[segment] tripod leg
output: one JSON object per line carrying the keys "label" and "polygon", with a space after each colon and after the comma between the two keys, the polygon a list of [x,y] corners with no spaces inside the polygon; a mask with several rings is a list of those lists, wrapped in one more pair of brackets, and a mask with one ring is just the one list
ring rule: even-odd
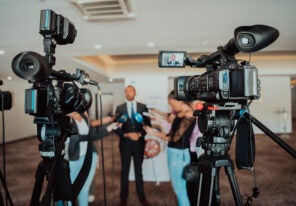
{"label": "tripod leg", "polygon": [[228,177],[232,191],[235,202],[237,206],[243,206],[243,203],[240,191],[239,190],[239,189],[236,177],[234,173],[232,163],[230,166],[226,166],[225,169],[225,171]]}
{"label": "tripod leg", "polygon": [[45,166],[43,162],[41,162],[38,166],[35,176],[35,182],[32,195],[31,200],[30,206],[34,206],[39,205],[39,201],[41,193],[42,187],[43,184],[46,171]]}
{"label": "tripod leg", "polygon": [[273,140],[287,152],[295,158],[296,158],[296,152],[293,148],[288,145],[281,139],[275,134],[270,130],[263,124],[253,116],[247,113],[244,114],[249,118],[251,118],[252,123],[253,123],[267,135]]}
{"label": "tripod leg", "polygon": [[217,170],[215,176],[214,181],[214,185],[213,192],[212,192],[215,196],[213,198],[214,205],[220,205],[221,203],[220,189],[219,186],[219,177],[220,167],[219,167],[215,170]]}
{"label": "tripod leg", "polygon": [[214,185],[216,177],[216,168],[212,168],[211,174],[210,187],[209,193],[208,206],[211,206],[212,205],[213,195],[214,189]]}
{"label": "tripod leg", "polygon": [[199,172],[200,172],[199,185],[197,201],[197,205],[206,205],[210,206],[215,205],[220,205],[219,183],[219,176],[218,178],[220,168],[218,167],[212,167],[212,168],[208,166],[200,165]]}
{"label": "tripod leg", "polygon": [[197,202],[197,206],[201,205],[200,204],[201,198],[202,182],[203,178],[203,173],[200,173],[199,182],[198,193]]}
{"label": "tripod leg", "polygon": [[0,203],[3,203],[4,206],[4,199],[6,200],[6,205],[7,203],[7,199],[8,201],[9,202],[11,206],[13,205],[11,197],[8,190],[6,182],[2,173],[0,169],[0,178],[5,192],[5,196],[3,196],[7,198],[6,199],[2,197],[1,190],[0,193]]}

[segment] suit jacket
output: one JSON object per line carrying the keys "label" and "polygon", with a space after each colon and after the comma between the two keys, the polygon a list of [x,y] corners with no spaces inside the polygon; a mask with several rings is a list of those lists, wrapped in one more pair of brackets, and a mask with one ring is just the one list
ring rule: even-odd
{"label": "suit jacket", "polygon": [[171,65],[180,65],[179,61],[173,61],[175,62],[171,61],[168,61],[168,64]]}
{"label": "suit jacket", "polygon": [[141,133],[141,137],[144,137],[146,133],[144,129],[143,131],[143,127],[144,125],[151,126],[150,119],[143,115],[144,112],[148,112],[148,109],[146,105],[141,103],[137,102],[137,111],[135,111],[135,112],[140,114],[143,118],[143,122],[135,122],[133,125],[130,118],[128,115],[127,103],[124,103],[118,106],[117,105],[116,111],[115,113],[117,117],[121,117],[122,115],[126,115],[128,116],[127,121],[123,123],[121,129],[116,130],[116,133],[121,137],[123,137],[124,133],[131,132],[137,132]]}

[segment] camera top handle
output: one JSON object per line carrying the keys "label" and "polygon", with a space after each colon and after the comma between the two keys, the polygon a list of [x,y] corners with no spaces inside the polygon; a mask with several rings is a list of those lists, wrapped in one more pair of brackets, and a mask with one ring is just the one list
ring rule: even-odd
{"label": "camera top handle", "polygon": [[235,29],[234,34],[234,38],[230,39],[230,40],[227,44],[223,46],[219,46],[217,51],[208,55],[204,55],[200,56],[196,61],[190,57],[186,57],[184,61],[185,65],[193,67],[205,67],[208,65],[215,65],[215,61],[219,60],[222,57],[232,57],[240,52],[250,53],[258,51],[266,47],[272,43],[277,39],[279,35],[279,31],[272,27],[264,25],[255,25],[251,26],[242,26]]}

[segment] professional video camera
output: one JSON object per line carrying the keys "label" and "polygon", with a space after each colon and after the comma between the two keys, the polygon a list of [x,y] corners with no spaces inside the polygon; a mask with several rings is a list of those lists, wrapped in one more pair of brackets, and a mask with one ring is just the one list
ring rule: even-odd
{"label": "professional video camera", "polygon": [[[250,27],[245,26],[236,28],[234,32],[235,38],[231,39],[225,46],[219,46],[217,51],[209,55],[202,55],[196,60],[186,56],[186,52],[172,51],[161,51],[159,57],[159,67],[185,67],[185,65],[193,67],[205,67],[207,71],[203,74],[194,76],[182,76],[175,79],[175,95],[178,100],[201,100],[212,103],[231,102],[239,102],[250,99],[258,99],[260,96],[260,86],[258,78],[258,73],[256,67],[251,65],[248,61],[239,62],[235,57],[236,54],[240,52],[255,52],[267,46],[277,39],[279,35],[278,31],[276,29],[263,25],[255,25]],[[176,63],[172,66],[171,59],[174,58]]]}
{"label": "professional video camera", "polygon": [[[84,88],[81,89],[73,82],[76,81],[82,84],[96,84],[93,81],[88,79],[88,75],[85,71],[78,69],[76,70],[76,74],[69,74],[62,70],[58,71],[53,70],[52,68],[55,63],[55,59],[54,55],[56,43],[61,45],[73,43],[75,39],[77,32],[73,24],[66,18],[53,12],[52,10],[41,10],[40,23],[40,34],[44,36],[44,46],[45,56],[41,56],[40,54],[30,51],[23,52],[15,56],[12,62],[12,69],[16,75],[33,83],[33,88],[25,90],[25,112],[35,116],[34,123],[43,125],[46,124],[50,127],[53,119],[60,119],[60,123],[68,122],[66,114],[73,111],[82,112],[88,109],[91,103],[91,96],[90,91]],[[45,128],[38,130],[38,132],[44,131]],[[52,134],[58,134],[61,132],[52,132]],[[54,86],[53,84],[55,80],[56,84]],[[41,136],[37,136],[42,140]]]}
{"label": "professional video camera", "polygon": [[258,78],[258,72],[255,66],[250,65],[250,63],[246,61],[239,62],[234,56],[241,51],[249,53],[257,51],[267,46],[277,39],[279,32],[275,29],[271,27],[263,25],[256,25],[252,26],[246,26],[238,27],[234,32],[234,37],[224,46],[219,46],[217,51],[209,55],[203,55],[196,60],[186,56],[186,52],[170,51],[161,51],[159,57],[159,67],[184,67],[188,65],[192,67],[205,67],[206,71],[204,74],[192,76],[182,76],[175,78],[174,86],[175,98],[179,100],[198,100],[205,101],[204,107],[197,112],[199,119],[199,126],[204,135],[211,137],[211,142],[219,142],[220,147],[206,145],[206,152],[218,155],[226,154],[230,144],[230,140],[229,136],[234,127],[235,112],[243,109],[247,109],[246,104],[248,100],[258,99],[260,96],[260,82]]}
{"label": "professional video camera", "polygon": [[[97,85],[97,83],[89,79],[88,75],[84,70],[77,69],[75,74],[70,74],[62,70],[56,71],[52,68],[55,63],[55,58],[54,56],[56,44],[64,45],[73,43],[75,39],[77,32],[73,24],[67,18],[57,14],[51,10],[41,10],[40,19],[40,34],[44,37],[43,41],[45,56],[42,56],[36,52],[28,51],[23,52],[15,56],[12,62],[12,68],[15,74],[21,78],[29,81],[29,83],[33,83],[33,87],[25,90],[25,112],[34,116],[34,123],[37,124],[37,134],[38,138],[41,142],[38,148],[45,163],[39,165],[36,175],[36,180],[31,201],[31,205],[39,205],[39,200],[40,192],[44,176],[50,174],[50,179],[45,199],[51,196],[51,191],[55,188],[54,199],[70,200],[74,199],[63,191],[69,191],[69,180],[67,172],[65,173],[63,166],[57,169],[61,162],[63,162],[63,156],[62,151],[64,147],[64,140],[72,133],[72,128],[70,122],[70,117],[65,114],[75,111],[82,113],[90,107],[92,102],[92,96],[89,90],[85,88],[79,88],[75,81],[82,85],[89,84]],[[58,183],[53,183],[57,172],[62,177]],[[55,164],[55,168],[58,172],[51,171]],[[37,178],[37,173],[40,173],[38,179]]]}
{"label": "professional video camera", "polygon": [[[233,169],[233,164],[228,154],[233,135],[237,129],[236,154],[236,163],[238,168],[252,169],[255,156],[255,150],[254,135],[251,122],[272,138],[286,150],[295,157],[295,151],[287,145],[255,118],[249,114],[249,105],[251,101],[260,97],[260,83],[256,67],[251,65],[249,61],[241,61],[237,60],[235,55],[240,52],[250,53],[258,51],[269,45],[278,38],[279,32],[274,28],[263,25],[255,25],[251,26],[244,26],[236,28],[234,32],[234,37],[224,46],[219,46],[216,52],[207,55],[203,55],[195,60],[187,56],[185,51],[160,51],[159,56],[159,67],[185,67],[186,65],[192,67],[206,67],[206,72],[200,75],[190,76],[180,76],[176,78],[174,83],[175,99],[185,101],[200,100],[206,102],[197,108],[194,115],[198,116],[198,126],[204,137],[199,138],[197,145],[203,148],[205,152],[199,159],[198,171],[200,172],[198,195],[198,205],[220,205],[219,182],[219,173],[220,167],[224,167],[229,180],[236,205],[243,205],[242,199]],[[259,188],[253,187],[254,192],[253,197],[259,196]]]}

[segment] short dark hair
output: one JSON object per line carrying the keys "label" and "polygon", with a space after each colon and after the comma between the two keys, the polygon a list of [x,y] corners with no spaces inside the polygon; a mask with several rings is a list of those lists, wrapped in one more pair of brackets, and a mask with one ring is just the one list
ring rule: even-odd
{"label": "short dark hair", "polygon": [[125,87],[125,89],[131,87],[129,88],[133,88],[134,91],[136,91],[135,87],[133,85],[129,85]]}
{"label": "short dark hair", "polygon": [[174,90],[170,91],[170,93],[168,95],[168,99],[175,99],[175,97]]}

